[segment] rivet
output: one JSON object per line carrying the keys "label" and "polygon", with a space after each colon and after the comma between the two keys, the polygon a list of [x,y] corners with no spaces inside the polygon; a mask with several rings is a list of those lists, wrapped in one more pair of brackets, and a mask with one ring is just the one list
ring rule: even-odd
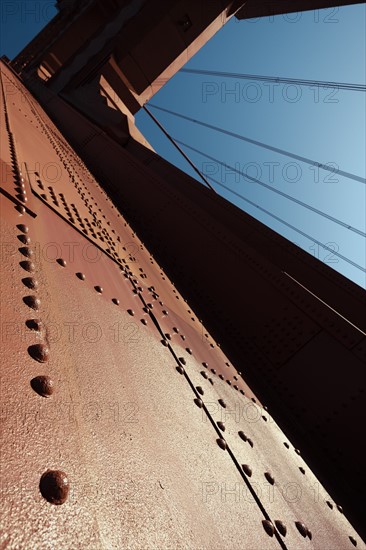
{"label": "rivet", "polygon": [[254,445],[252,440],[248,438],[247,441],[252,448],[253,448]]}
{"label": "rivet", "polygon": [[30,319],[25,322],[25,323],[28,328],[32,330],[39,331],[41,331],[43,327],[43,324],[41,320],[37,319]]}
{"label": "rivet", "polygon": [[207,362],[203,362],[202,365],[206,368],[208,368],[208,363]]}
{"label": "rivet", "polygon": [[216,374],[216,370],[215,369],[211,369],[211,371],[215,376]]}
{"label": "rivet", "polygon": [[35,270],[35,266],[33,262],[26,260],[20,262],[20,266],[25,270],[29,272],[34,272]]}
{"label": "rivet", "polygon": [[305,469],[303,467],[299,467],[300,472],[303,474],[305,474]]}
{"label": "rivet", "polygon": [[266,423],[267,421],[267,416],[266,418],[263,414],[262,417],[262,418]]}
{"label": "rivet", "polygon": [[65,266],[67,265],[65,260],[61,258],[59,258],[56,260],[59,265],[63,267],[67,267]]}
{"label": "rivet", "polygon": [[262,524],[267,534],[272,537],[275,531],[275,529],[271,521],[267,520],[262,520]]}
{"label": "rivet", "polygon": [[32,277],[26,277],[22,279],[23,284],[30,289],[35,290],[38,288],[38,281]]}
{"label": "rivet", "polygon": [[14,208],[21,214],[25,214],[26,211],[24,206],[20,205],[18,205]]}
{"label": "rivet", "polygon": [[181,335],[181,339],[184,341],[186,339],[185,335]]}
{"label": "rivet", "polygon": [[195,397],[194,402],[199,408],[202,408],[203,406],[203,401],[201,399],[197,398],[196,399]]}
{"label": "rivet", "polygon": [[225,431],[225,427],[224,422],[220,421],[217,422],[217,426],[218,426],[220,430]]}
{"label": "rivet", "polygon": [[29,307],[35,310],[38,310],[40,306],[40,299],[35,296],[31,295],[32,296],[25,296],[23,299],[24,303]]}
{"label": "rivet", "polygon": [[165,333],[165,337],[169,340],[171,340],[171,335],[169,333]]}
{"label": "rivet", "polygon": [[246,464],[242,464],[242,468],[245,473],[248,477],[251,477],[252,475],[252,471],[249,465]]}
{"label": "rivet", "polygon": [[29,245],[31,240],[30,237],[24,234],[20,234],[19,236],[18,234],[18,240],[24,244],[27,245]]}
{"label": "rivet", "polygon": [[147,325],[147,320],[145,319],[141,319],[141,323],[145,325]]}
{"label": "rivet", "polygon": [[343,514],[343,510],[342,506],[337,504],[337,508],[339,511],[339,512]]}
{"label": "rivet", "polygon": [[225,450],[227,449],[227,445],[226,441],[222,438],[218,438],[216,441],[218,445],[221,449]]}
{"label": "rivet", "polygon": [[228,383],[226,384],[231,385],[231,381],[229,379],[225,381]]}
{"label": "rivet", "polygon": [[243,431],[239,431],[238,434],[241,439],[246,442],[247,441],[247,437],[244,433]]}
{"label": "rivet", "polygon": [[273,475],[269,472],[265,472],[265,474],[264,475],[268,482],[272,485],[274,485],[275,481]]}
{"label": "rivet", "polygon": [[306,537],[308,533],[308,531],[306,527],[302,522],[296,521],[295,524],[300,534],[304,537]]}
{"label": "rivet", "polygon": [[103,288],[101,286],[97,285],[98,286],[94,286],[94,288],[98,293],[102,293],[103,292]]}
{"label": "rivet", "polygon": [[42,496],[49,502],[56,505],[60,505],[64,503],[68,497],[69,489],[69,484],[68,479],[66,473],[59,470],[48,470],[42,475],[39,486]]}
{"label": "rivet", "polygon": [[177,366],[179,367],[176,367],[177,372],[180,374],[184,374],[184,368],[181,366]]}
{"label": "rivet", "polygon": [[18,224],[17,227],[22,233],[28,233],[29,229],[28,226],[27,226],[23,224]]}
{"label": "rivet", "polygon": [[162,345],[166,346],[165,347],[169,346],[169,344],[167,340],[163,339],[164,340],[161,340]]}
{"label": "rivet", "polygon": [[28,347],[28,351],[31,357],[39,362],[43,363],[48,361],[50,352],[48,346],[44,344],[35,344]]}
{"label": "rivet", "polygon": [[119,301],[117,298],[112,298],[112,302],[117,305],[119,305],[120,302]]}
{"label": "rivet", "polygon": [[181,364],[186,365],[186,361],[183,357],[179,357],[178,359]]}
{"label": "rivet", "polygon": [[284,442],[284,446],[288,449],[289,449],[289,444],[286,442]]}
{"label": "rivet", "polygon": [[192,354],[192,350],[190,348],[186,348],[186,350],[188,354]]}
{"label": "rivet", "polygon": [[76,275],[80,280],[84,281],[85,279],[85,274],[80,272],[77,272]]}
{"label": "rivet", "polygon": [[277,529],[282,536],[286,536],[287,530],[286,526],[285,525],[282,521],[278,520],[275,520],[275,525]]}
{"label": "rivet", "polygon": [[214,383],[212,379],[210,378],[207,380],[212,384],[210,385],[214,385]]}
{"label": "rivet", "polygon": [[294,449],[297,454],[300,455],[301,455],[301,453],[299,449]]}
{"label": "rivet", "polygon": [[44,397],[49,397],[53,394],[54,390],[54,386],[53,382],[51,378],[47,376],[37,376],[31,380],[31,386],[35,392]]}
{"label": "rivet", "polygon": [[206,372],[205,371],[201,371],[200,375],[201,374],[206,380],[208,377],[208,376]]}
{"label": "rivet", "polygon": [[223,408],[226,408],[226,404],[223,399],[219,399],[218,402]]}
{"label": "rivet", "polygon": [[352,544],[356,547],[357,545],[357,541],[351,536],[349,536],[349,538]]}
{"label": "rivet", "polygon": [[197,386],[199,387],[196,387],[197,392],[201,395],[204,395],[204,391],[202,387],[201,386]]}
{"label": "rivet", "polygon": [[167,310],[163,310],[162,313],[167,316],[169,314]]}
{"label": "rivet", "polygon": [[173,331],[177,333],[179,333],[179,329],[177,327],[173,327]]}
{"label": "rivet", "polygon": [[220,373],[219,378],[222,380],[224,380],[224,376],[221,374]]}
{"label": "rivet", "polygon": [[326,501],[326,503],[330,509],[333,509],[333,505],[330,501]]}
{"label": "rivet", "polygon": [[33,257],[34,254],[32,249],[28,247],[20,247],[19,250],[25,257],[29,258]]}

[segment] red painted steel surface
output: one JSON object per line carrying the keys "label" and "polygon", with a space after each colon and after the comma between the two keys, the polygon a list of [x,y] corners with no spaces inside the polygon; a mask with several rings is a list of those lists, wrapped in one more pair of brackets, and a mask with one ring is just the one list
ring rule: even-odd
{"label": "red painted steel surface", "polygon": [[276,420],[301,449],[328,489],[362,529],[365,472],[363,462],[364,442],[360,434],[364,405],[365,292],[353,283],[187,176],[153,153],[135,143],[122,147],[61,98],[41,86],[36,91],[56,123],[63,129],[113,199],[183,293],[219,340],[232,361],[268,403]]}
{"label": "red painted steel surface", "polygon": [[[24,98],[24,89],[3,64],[0,78],[7,93],[1,104],[2,117],[8,116],[8,128],[2,124],[1,149],[7,177],[2,178],[1,211],[1,310],[2,316],[1,421],[2,425],[1,466],[1,548],[206,548],[255,549],[290,548],[343,549],[366,546],[245,382],[245,364],[235,369],[146,248],[33,98]],[[14,191],[23,178],[27,191],[27,212]],[[9,135],[15,139],[13,158],[9,148]],[[57,472],[47,484],[47,471]]]}

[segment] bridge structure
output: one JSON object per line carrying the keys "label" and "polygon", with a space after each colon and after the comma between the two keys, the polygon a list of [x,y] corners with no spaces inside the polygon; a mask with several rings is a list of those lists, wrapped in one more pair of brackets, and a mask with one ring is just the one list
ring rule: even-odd
{"label": "bridge structure", "polygon": [[338,2],[282,2],[163,0],[58,0],[58,14],[13,61],[1,60],[1,310],[2,316],[1,419],[2,427],[0,548],[88,548],[317,549],[364,548],[363,502],[366,496],[362,422],[364,418],[366,330],[364,290],[158,156],[135,125],[133,116],[231,17],[246,18],[335,6]]}

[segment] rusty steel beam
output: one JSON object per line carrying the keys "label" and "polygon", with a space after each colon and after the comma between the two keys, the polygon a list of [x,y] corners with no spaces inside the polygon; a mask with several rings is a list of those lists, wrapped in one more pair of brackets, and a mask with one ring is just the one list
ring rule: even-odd
{"label": "rusty steel beam", "polygon": [[2,422],[0,543],[2,548],[208,548],[284,549],[365,548],[365,544],[301,456],[248,385],[241,368],[232,364],[140,239],[47,115],[5,64],[1,65],[2,94],[1,99],[2,130],[1,261],[2,362],[1,375]]}
{"label": "rusty steel beam", "polygon": [[[2,424],[0,548],[16,548],[268,548],[362,548],[363,463],[357,417],[363,413],[362,362],[365,352],[364,292],[159,158],[133,126],[133,115],[225,21],[234,15],[250,17],[325,7],[329,4],[271,3],[216,2],[160,2],[114,1],[59,2],[60,13],[10,64],[1,63],[1,298],[3,359],[1,372]],[[110,27],[117,20],[124,25],[122,30]],[[159,38],[164,35],[164,52]]]}
{"label": "rusty steel beam", "polygon": [[[200,185],[130,137],[122,143],[110,130],[108,123],[99,126],[83,115],[90,108],[78,109],[72,94],[58,95],[43,85],[29,80],[28,84],[96,176],[108,194],[138,232],[185,297],[189,301],[233,362],[240,366],[251,386],[269,406],[281,427],[303,452],[311,467],[336,501],[340,501],[359,529],[363,529],[362,503],[365,495],[365,479],[360,441],[360,429],[354,418],[361,418],[363,413],[363,364],[365,356],[365,292],[333,270]],[[339,449],[338,438],[341,431],[344,445]],[[348,376],[344,375],[344,364],[348,365]]]}

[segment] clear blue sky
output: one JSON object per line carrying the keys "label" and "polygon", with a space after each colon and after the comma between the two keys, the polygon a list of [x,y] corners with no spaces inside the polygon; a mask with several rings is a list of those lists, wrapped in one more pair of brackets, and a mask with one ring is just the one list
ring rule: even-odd
{"label": "clear blue sky", "polygon": [[[163,87],[151,103],[311,159],[323,164],[330,163],[342,170],[366,178],[366,146],[365,129],[366,111],[365,92],[317,90],[280,84],[268,86],[260,82],[193,75],[180,72]],[[365,84],[365,37],[366,5],[360,5],[245,21],[232,20],[187,64],[186,68]],[[217,159],[364,232],[366,228],[366,185],[340,175],[314,169],[301,162],[196,125],[156,110],[151,109],[172,136]],[[366,264],[366,245],[363,237],[288,200],[237,174],[226,171],[219,165],[197,153],[185,150],[199,169],[212,175],[219,182],[313,238],[309,239],[212,182],[218,192],[244,210],[360,285],[366,288],[366,277],[364,272],[314,243],[320,241],[364,268]],[[1,52],[12,58],[47,22],[55,13],[53,1],[2,2],[2,29]],[[195,173],[142,110],[136,117],[137,124],[158,153],[195,177]]]}

